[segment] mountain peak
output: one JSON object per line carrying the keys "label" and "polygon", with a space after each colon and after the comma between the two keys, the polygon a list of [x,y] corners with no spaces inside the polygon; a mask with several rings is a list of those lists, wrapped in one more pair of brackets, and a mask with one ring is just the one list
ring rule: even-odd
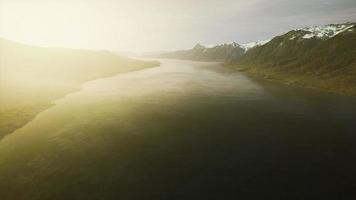
{"label": "mountain peak", "polygon": [[270,39],[266,40],[263,40],[255,42],[252,42],[240,45],[242,49],[243,48],[245,51],[249,51],[248,50],[257,46],[261,46],[269,42],[270,41],[272,40]]}
{"label": "mountain peak", "polygon": [[[293,30],[295,31],[304,33],[301,35],[303,39],[309,39],[313,38],[320,39],[328,39],[333,37],[341,33],[354,27],[356,23],[352,23],[348,22],[349,23],[339,24],[331,24],[323,26],[315,26],[307,27],[296,29]],[[292,39],[296,38],[296,36],[292,36],[291,40]]]}
{"label": "mountain peak", "polygon": [[199,43],[195,45],[193,49],[203,49],[206,47],[204,46]]}

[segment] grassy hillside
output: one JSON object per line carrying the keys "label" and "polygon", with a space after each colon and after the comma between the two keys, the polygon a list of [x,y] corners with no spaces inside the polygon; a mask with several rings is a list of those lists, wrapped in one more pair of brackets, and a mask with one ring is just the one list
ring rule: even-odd
{"label": "grassy hillside", "polygon": [[272,79],[276,79],[285,82],[311,87],[315,87],[341,93],[352,95],[356,95],[356,24],[349,23],[348,26],[353,25],[345,31],[332,37],[315,37],[307,38],[309,32],[304,30],[294,30],[280,36],[276,37],[268,43],[262,46],[256,47],[248,51],[238,62],[233,64],[239,69],[251,74],[262,76]]}
{"label": "grassy hillside", "polygon": [[155,56],[165,58],[183,59],[187,60],[210,61],[232,61],[236,60],[241,57],[244,53],[245,51],[241,46],[236,43],[231,43],[233,44],[225,44],[219,45],[209,48],[203,46],[199,44],[196,45],[193,49],[171,52],[158,55],[153,55]]}
{"label": "grassy hillside", "polygon": [[157,65],[159,63],[153,62],[145,62],[117,56],[109,52],[103,51],[78,50],[59,48],[53,48],[35,47],[13,42],[0,38],[0,138],[20,127],[32,119],[38,113],[52,105],[53,100],[57,99],[71,92],[78,90],[83,83],[87,81],[116,74],[140,69]]}

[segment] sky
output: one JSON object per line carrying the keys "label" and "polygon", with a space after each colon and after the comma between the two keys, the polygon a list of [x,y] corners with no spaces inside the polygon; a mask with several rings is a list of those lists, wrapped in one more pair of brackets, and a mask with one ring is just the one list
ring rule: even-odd
{"label": "sky", "polygon": [[265,40],[294,28],[299,28],[312,25],[320,25],[332,23],[356,22],[356,0],[60,0],[0,0],[0,36],[9,39],[40,46],[52,46],[87,49],[101,49],[125,52],[140,52],[175,50],[192,48],[196,43],[212,45],[235,41],[241,44],[261,40]]}

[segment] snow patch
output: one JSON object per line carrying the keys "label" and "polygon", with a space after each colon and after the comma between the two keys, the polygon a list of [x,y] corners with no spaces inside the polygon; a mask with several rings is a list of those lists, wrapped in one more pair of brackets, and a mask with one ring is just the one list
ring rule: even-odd
{"label": "snow patch", "polygon": [[304,39],[309,39],[315,37],[315,35],[313,34],[307,34],[302,37]]}
{"label": "snow patch", "polygon": [[206,48],[212,48],[216,46],[217,45],[205,45]]}
{"label": "snow patch", "polygon": [[330,24],[332,25],[320,26],[316,26],[303,28],[299,29],[295,29],[295,31],[303,31],[308,32],[301,38],[308,39],[313,38],[326,39],[331,38],[355,26],[352,24]]}
{"label": "snow patch", "polygon": [[249,51],[248,50],[257,46],[261,46],[271,41],[271,39],[267,39],[269,40],[266,40],[255,42],[248,43],[240,45],[242,49],[243,48],[245,51]]}

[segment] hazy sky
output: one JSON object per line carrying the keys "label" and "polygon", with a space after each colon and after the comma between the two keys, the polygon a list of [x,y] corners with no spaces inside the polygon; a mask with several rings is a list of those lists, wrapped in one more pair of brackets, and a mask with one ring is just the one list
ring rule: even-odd
{"label": "hazy sky", "polygon": [[0,0],[0,35],[7,38],[27,43],[45,46],[57,46],[77,48],[102,49],[140,52],[145,51],[168,50],[189,48],[198,42],[204,44],[216,44],[234,41],[242,43],[266,39],[294,28],[302,27],[308,25],[316,25],[352,21],[356,21],[356,0]]}

